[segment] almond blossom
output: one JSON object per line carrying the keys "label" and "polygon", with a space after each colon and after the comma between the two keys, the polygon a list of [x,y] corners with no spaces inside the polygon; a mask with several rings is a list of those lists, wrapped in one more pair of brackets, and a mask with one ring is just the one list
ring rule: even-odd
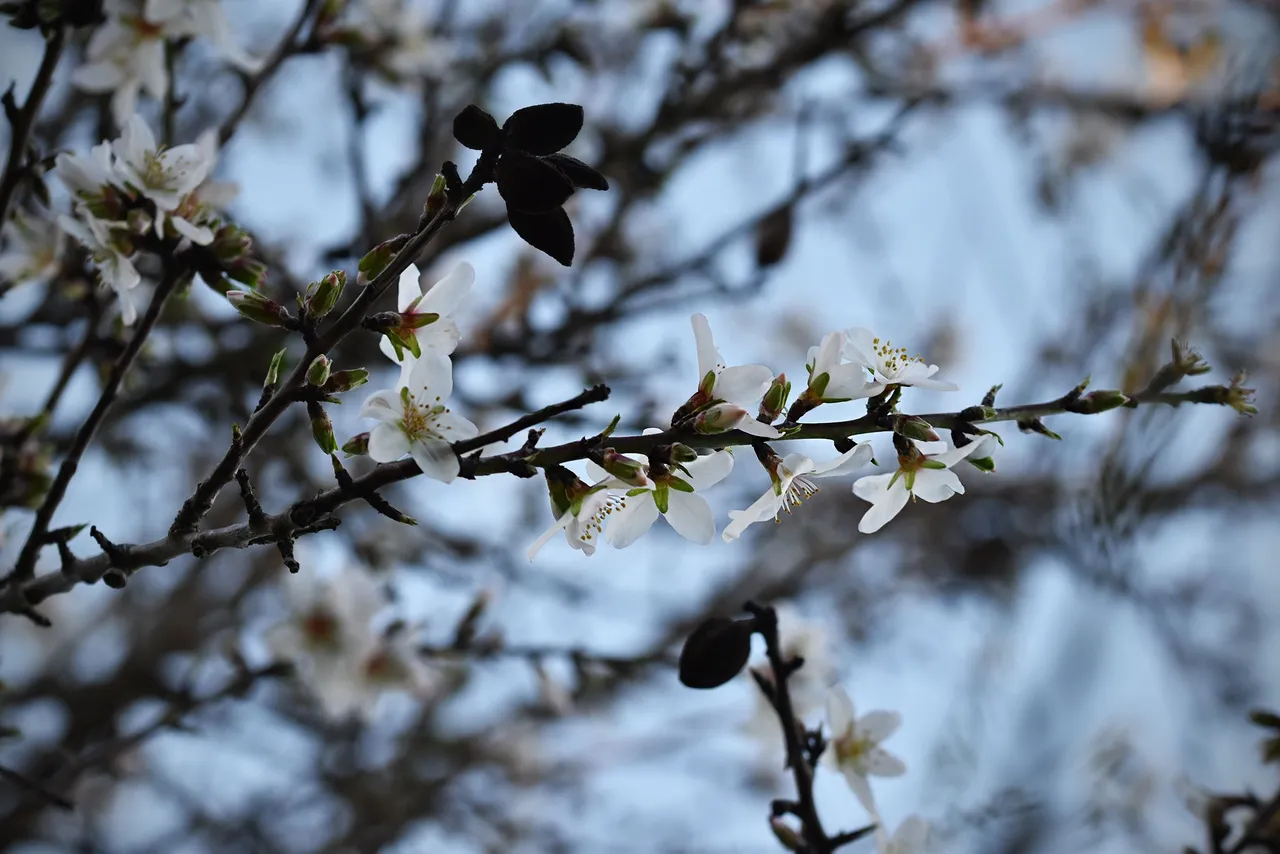
{"label": "almond blossom", "polygon": [[165,213],[171,214],[170,221],[175,232],[199,245],[206,245],[213,241],[213,232],[208,227],[191,222],[178,213],[179,209],[193,192],[206,180],[217,161],[216,133],[211,130],[204,132],[196,142],[168,148],[159,147],[146,121],[134,114],[127,122],[120,138],[112,144],[117,183],[123,188],[137,193],[153,202],[156,209],[155,228],[157,236],[164,237]]}
{"label": "almond blossom", "polygon": [[564,531],[566,540],[571,547],[589,556],[594,554],[597,540],[604,530],[609,517],[624,507],[624,498],[614,489],[609,488],[609,480],[591,487],[586,495],[562,507],[557,507],[553,499],[553,511],[556,515],[556,521],[528,548],[526,555],[531,562],[539,550],[544,546],[560,531]]}
{"label": "almond blossom", "polygon": [[[622,508],[613,511],[606,538],[616,548],[624,548],[635,542],[662,516],[683,537],[702,546],[709,543],[715,535],[715,522],[710,506],[698,491],[707,489],[725,478],[733,468],[733,456],[725,451],[717,451],[684,464],[685,474],[659,469],[664,467],[650,466],[650,484],[629,489],[622,498]],[[595,481],[608,477],[604,470],[589,462],[588,469]],[[646,455],[636,454],[631,458],[649,465]]]}
{"label": "almond blossom", "polygon": [[765,365],[749,365],[728,367],[716,347],[708,321],[702,313],[695,313],[691,318],[697,350],[699,390],[682,409],[687,409],[690,413],[705,405],[720,402],[746,407],[760,400],[773,382],[773,372]]}
{"label": "almond blossom", "polygon": [[58,217],[58,225],[87,249],[97,270],[100,283],[116,292],[121,308],[122,321],[126,325],[132,325],[137,319],[137,308],[133,301],[133,292],[140,283],[141,277],[131,259],[132,249],[127,240],[127,236],[112,230],[109,225],[87,214],[78,206],[82,215],[80,219],[64,215]]}
{"label": "almond blossom", "polygon": [[[963,494],[965,489],[958,476],[949,470],[958,463],[986,447],[991,437],[984,436],[962,447],[927,456],[914,446],[898,457],[899,467],[894,473],[866,476],[853,483],[853,494],[873,504],[859,522],[858,531],[869,534],[879,530],[905,507],[909,498],[919,498],[930,503],[938,503],[956,494]],[[975,458],[980,459],[989,454],[984,451]]]}
{"label": "almond blossom", "polygon": [[452,412],[445,403],[452,392],[452,373],[449,357],[427,348],[403,378],[404,384],[372,394],[364,403],[359,416],[381,421],[370,433],[368,455],[377,462],[392,462],[409,453],[427,477],[450,483],[457,477],[461,465],[450,443],[476,437],[479,431],[472,422]]}
{"label": "almond blossom", "polygon": [[[446,275],[429,288],[422,284],[423,277],[416,265],[411,265],[401,273],[398,283],[397,311],[405,318],[401,328],[393,330],[401,340],[414,339],[419,349],[430,348],[446,356],[453,353],[462,336],[452,316],[468,295],[475,279],[475,271],[471,264],[465,261],[459,263]],[[383,336],[379,348],[388,358],[402,366],[402,372],[412,370],[414,355],[398,349],[389,336]]]}
{"label": "almond blossom", "polygon": [[863,361],[844,362],[843,358],[848,345],[848,338],[845,332],[836,331],[827,334],[818,346],[810,348],[806,363],[809,379],[807,394],[817,402],[831,403],[866,398],[879,393],[882,388],[873,382],[868,382]]}
{"label": "almond blossom", "polygon": [[721,535],[726,542],[734,541],[752,524],[769,520],[779,521],[780,514],[784,509],[788,514],[805,499],[819,491],[811,479],[841,476],[868,462],[871,457],[871,445],[861,444],[828,462],[819,465],[805,455],[793,453],[779,459],[776,454],[769,457],[772,485],[761,497],[744,510],[731,510],[729,514],[731,521]]}
{"label": "almond blossom", "polygon": [[349,25],[368,50],[375,67],[392,83],[414,85],[420,83],[423,78],[438,76],[448,68],[454,54],[449,41],[432,37],[428,22],[419,7],[410,0],[359,0],[348,5],[356,14]]}
{"label": "almond blossom", "polygon": [[876,396],[892,385],[907,386],[943,391],[953,391],[959,389],[955,384],[931,378],[939,369],[937,365],[928,365],[920,355],[911,356],[906,348],[894,347],[890,341],[876,337],[869,329],[858,327],[847,330],[844,354],[848,359],[861,365],[871,372],[871,385],[866,396]]}
{"label": "almond blossom", "polygon": [[9,221],[0,228],[0,238],[4,238],[0,250],[0,280],[13,284],[42,281],[53,275],[59,267],[63,249],[62,233],[54,220],[32,215],[22,210],[16,210]]}
{"label": "almond blossom", "polygon": [[917,815],[911,815],[902,821],[891,837],[878,826],[876,832],[877,854],[923,854],[927,847],[929,832],[929,824]]}
{"label": "almond blossom", "polygon": [[831,749],[823,756],[831,758],[862,805],[872,815],[878,814],[867,776],[895,777],[906,773],[906,767],[900,758],[883,749],[880,745],[897,731],[901,724],[901,714],[890,711],[872,711],[860,717],[856,716],[853,701],[841,686],[833,686],[827,695],[826,710]]}

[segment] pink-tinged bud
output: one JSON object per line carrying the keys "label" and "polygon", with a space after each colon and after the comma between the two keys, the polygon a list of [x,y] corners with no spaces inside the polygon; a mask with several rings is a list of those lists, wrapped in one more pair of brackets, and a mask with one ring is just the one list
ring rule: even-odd
{"label": "pink-tinged bud", "polygon": [[286,350],[282,349],[274,354],[270,363],[266,377],[264,381],[264,388],[272,388],[278,384],[281,370]]}
{"label": "pink-tinged bud", "polygon": [[306,379],[309,384],[316,386],[324,386],[330,377],[331,367],[331,361],[323,353],[315,358],[307,370]]}
{"label": "pink-tinged bud", "polygon": [[606,448],[602,451],[593,452],[590,457],[594,462],[615,478],[633,487],[639,487],[646,486],[648,482],[647,476],[648,468],[645,464],[625,456],[610,448]]}
{"label": "pink-tinged bud", "polygon": [[725,432],[735,429],[746,420],[751,418],[750,413],[743,407],[727,403],[720,403],[711,406],[696,415],[693,422],[693,429],[700,434],[716,434]]}
{"label": "pink-tinged bud", "polygon": [[763,398],[759,410],[759,414],[765,423],[771,424],[776,421],[786,407],[791,387],[790,383],[787,379],[785,374],[779,374],[773,381]]}
{"label": "pink-tinged bud", "polygon": [[356,456],[363,456],[368,454],[368,448],[370,435],[369,431],[352,436],[346,443],[343,444],[341,449],[347,457]]}
{"label": "pink-tinged bud", "polygon": [[338,270],[332,272],[324,277],[318,282],[310,283],[303,304],[304,309],[310,317],[318,319],[327,315],[334,307],[338,301],[346,284],[346,271]]}
{"label": "pink-tinged bud", "polygon": [[691,462],[697,459],[698,455],[696,450],[682,443],[678,443],[671,446],[670,459],[676,463],[686,463]]}
{"label": "pink-tinged bud", "polygon": [[357,284],[366,285],[374,279],[378,277],[408,241],[408,235],[401,235],[378,245],[363,257],[358,264],[358,271]]}
{"label": "pink-tinged bud", "polygon": [[911,439],[922,441],[940,441],[940,438],[928,422],[917,416],[899,416],[894,427],[895,431]]}
{"label": "pink-tinged bud", "polygon": [[327,454],[333,454],[338,448],[331,421],[321,405],[315,401],[308,401],[307,406],[313,437],[320,449]]}
{"label": "pink-tinged bud", "polygon": [[267,325],[284,328],[292,328],[293,318],[283,306],[254,292],[231,290],[226,295],[228,302],[243,316],[250,320]]}
{"label": "pink-tinged bud", "polygon": [[368,370],[361,368],[359,369],[351,369],[332,373],[323,387],[323,391],[329,394],[334,394],[346,392],[368,383],[369,374]]}

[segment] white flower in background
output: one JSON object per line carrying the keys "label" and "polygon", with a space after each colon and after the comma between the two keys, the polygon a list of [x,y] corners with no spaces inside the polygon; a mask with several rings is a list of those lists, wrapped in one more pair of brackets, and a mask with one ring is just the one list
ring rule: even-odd
{"label": "white flower in background", "polygon": [[125,325],[132,325],[137,319],[137,308],[133,301],[133,292],[142,280],[130,257],[113,238],[109,225],[91,216],[79,204],[76,211],[82,216],[78,219],[63,215],[58,218],[58,224],[66,233],[81,243],[88,251],[98,271],[100,283],[116,292],[121,308],[122,320]]}
{"label": "white flower in background", "polygon": [[826,708],[830,745],[824,756],[833,761],[864,808],[873,815],[878,814],[867,776],[895,777],[906,773],[906,767],[902,760],[880,747],[901,725],[901,714],[890,711],[872,711],[860,717],[856,717],[853,701],[841,686],[833,686],[827,695]]}
{"label": "white flower in background", "polygon": [[715,344],[708,321],[702,313],[695,313],[691,318],[697,348],[699,392],[704,399],[702,403],[719,401],[746,407],[760,400],[773,381],[773,372],[765,365],[750,365],[727,367]]}
{"label": "white flower in background", "polygon": [[61,180],[77,199],[91,205],[101,200],[104,192],[117,183],[118,177],[112,157],[112,144],[106,140],[91,149],[88,158],[66,152],[60,153],[55,157],[55,168]]}
{"label": "white flower in background", "polygon": [[263,62],[248,55],[233,39],[221,0],[145,0],[144,17],[147,22],[163,28],[165,35],[169,37],[196,37],[208,40],[229,63],[246,72],[254,73],[261,68]]}
{"label": "white flower in background", "polygon": [[876,337],[870,330],[863,328],[854,328],[846,331],[845,357],[867,368],[872,374],[872,383],[867,396],[875,396],[891,385],[911,386],[930,390],[953,391],[958,389],[957,385],[932,378],[939,366],[926,364],[922,357],[909,355],[906,348],[894,348],[891,342]]}
{"label": "white flower in background", "polygon": [[61,259],[63,246],[62,233],[54,220],[33,216],[22,210],[16,210],[9,221],[0,228],[0,280],[13,284],[43,281],[56,273]]}
{"label": "white flower in background", "polygon": [[372,620],[389,602],[372,574],[354,565],[347,565],[332,579],[323,579],[305,571],[285,577],[284,586],[291,615],[267,633],[268,646],[274,656],[294,662],[301,680],[331,718],[344,719],[354,714],[368,718],[382,694],[390,690],[406,689],[419,696],[428,695],[435,686],[434,674],[418,657],[412,646],[412,632],[393,625],[393,631],[375,632]]}
{"label": "white flower in background", "polygon": [[112,145],[118,182],[125,188],[140,194],[153,202],[157,210],[155,224],[157,236],[164,236],[165,213],[172,214],[170,220],[175,232],[202,246],[213,241],[213,232],[208,228],[191,222],[177,213],[187,199],[207,178],[217,161],[216,134],[212,129],[202,134],[196,142],[165,149],[159,147],[150,129],[139,115],[130,118],[121,135]]}
{"label": "white flower in background", "polygon": [[382,422],[371,431],[368,450],[371,458],[379,463],[394,462],[408,452],[427,476],[448,483],[457,477],[461,465],[450,443],[476,437],[479,430],[470,421],[452,412],[445,404],[452,391],[451,364],[448,357],[433,350],[424,350],[421,358],[416,360],[404,385],[376,392],[367,399],[359,415]]}
{"label": "white flower in background", "polygon": [[877,854],[923,854],[927,847],[929,834],[929,824],[917,815],[911,815],[902,821],[891,837],[877,826],[876,834]]}
{"label": "white flower in background", "polygon": [[[918,498],[930,503],[938,503],[956,494],[964,494],[965,488],[957,475],[949,470],[956,464],[979,451],[978,458],[989,455],[985,449],[991,437],[984,436],[963,447],[928,455],[913,446],[911,455],[899,455],[899,468],[891,474],[873,475],[861,478],[852,485],[854,494],[872,504],[859,523],[859,531],[868,534],[877,531],[898,514],[906,505],[909,498]],[[941,443],[926,443],[931,446],[946,447]]]}
{"label": "white flower in background", "polygon": [[737,539],[752,524],[769,520],[778,521],[783,509],[789,513],[805,499],[819,490],[811,479],[841,476],[868,462],[871,457],[870,444],[861,444],[830,461],[819,465],[805,455],[792,453],[781,459],[773,456],[774,466],[770,473],[772,485],[765,493],[745,510],[730,510],[729,515],[731,520],[721,537],[727,542]]}
{"label": "white flower in background", "polygon": [[528,549],[526,553],[529,560],[533,560],[538,551],[563,529],[569,546],[589,556],[594,554],[598,538],[603,534],[608,517],[624,507],[624,500],[616,488],[608,488],[608,481],[592,487],[593,491],[562,509],[553,506],[553,512],[558,513],[557,519]]}
{"label": "white flower in background", "polygon": [[[398,284],[397,310],[408,318],[402,330],[403,334],[415,336],[420,348],[432,348],[444,355],[453,354],[462,335],[452,316],[468,295],[474,282],[475,272],[471,264],[465,261],[459,263],[445,276],[428,288],[422,282],[423,277],[416,265],[411,265],[401,273]],[[398,357],[390,339],[383,335],[380,345],[381,351],[392,361],[402,365],[405,372],[412,369],[414,358],[410,352]],[[414,316],[437,314],[437,319],[415,328]]]}
{"label": "white flower in background", "polygon": [[[836,660],[833,654],[830,633],[826,622],[806,617],[791,603],[776,604],[779,638],[783,659],[789,660],[799,657],[804,659],[804,665],[789,677],[788,687],[796,719],[803,719],[823,707],[827,691],[837,675]],[[752,685],[752,692],[755,697],[755,711],[746,724],[747,733],[764,747],[763,761],[772,772],[778,770],[779,726],[777,715],[769,701]],[[753,670],[771,681],[772,672],[767,662],[751,666]]]}
{"label": "white flower in background", "polygon": [[[646,486],[630,488],[622,498],[622,507],[612,512],[612,520],[608,526],[607,539],[615,548],[626,548],[647,532],[660,515],[683,537],[697,544],[705,545],[714,538],[715,522],[710,506],[698,492],[706,489],[724,479],[733,468],[733,456],[725,451],[717,451],[685,464],[687,476],[674,469],[670,472],[656,473],[650,470],[651,481]],[[589,462],[588,471],[592,481],[600,481],[609,477],[603,469]],[[629,457],[646,465],[649,461],[645,455],[637,454]],[[646,429],[645,433],[660,432]]]}
{"label": "white flower in background", "polygon": [[815,400],[828,403],[860,399],[877,395],[883,387],[867,380],[865,363],[861,361],[845,362],[843,358],[848,342],[847,333],[836,331],[827,334],[818,346],[810,348],[806,362],[809,375],[808,392]]}
{"label": "white flower in background", "polygon": [[352,26],[366,44],[375,65],[394,83],[415,83],[426,77],[439,77],[448,67],[454,55],[448,40],[434,38],[422,10],[417,4],[403,0],[356,0],[347,7],[354,15]]}

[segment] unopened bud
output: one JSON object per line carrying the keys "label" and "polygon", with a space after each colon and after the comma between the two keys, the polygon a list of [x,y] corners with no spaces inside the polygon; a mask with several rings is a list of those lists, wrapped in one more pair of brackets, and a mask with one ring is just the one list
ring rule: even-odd
{"label": "unopened bud", "polygon": [[213,241],[208,248],[219,260],[224,262],[237,260],[244,256],[252,247],[252,239],[250,235],[234,225],[227,225],[220,228],[216,233]]}
{"label": "unopened bud", "polygon": [[234,290],[227,292],[226,299],[241,315],[250,320],[267,325],[284,328],[291,328],[293,319],[289,312],[281,305],[254,292]]}
{"label": "unopened bud", "polygon": [[367,369],[359,368],[335,372],[330,375],[323,387],[323,391],[329,394],[334,394],[346,392],[368,383],[369,373]]}
{"label": "unopened bud", "polygon": [[727,403],[719,403],[711,406],[696,415],[693,422],[693,429],[700,434],[716,434],[735,429],[745,420],[751,418],[750,413],[743,407]]}
{"label": "unopened bud", "polygon": [[736,676],[745,666],[750,655],[754,621],[714,617],[701,623],[686,640],[680,655],[678,671],[681,683],[690,688],[709,689],[725,684]]}
{"label": "unopened bud", "polygon": [[432,219],[443,209],[447,202],[447,181],[443,175],[437,174],[433,182],[431,189],[424,205],[423,216],[424,224]]}
{"label": "unopened bud", "polygon": [[784,374],[778,374],[763,397],[759,410],[759,415],[763,422],[773,424],[781,414],[786,406],[790,391],[791,385]]}
{"label": "unopened bud", "polygon": [[317,386],[324,386],[330,376],[331,366],[331,362],[326,355],[322,354],[315,358],[307,370],[306,379],[309,384]]}
{"label": "unopened bud", "polygon": [[970,423],[974,423],[984,421],[995,417],[997,413],[993,406],[985,405],[973,406],[967,407],[958,414],[959,420]]}
{"label": "unopened bud", "polygon": [[320,280],[309,285],[303,307],[310,317],[318,319],[324,317],[333,309],[341,295],[346,283],[346,271],[338,270],[330,273]]}
{"label": "unopened bud", "polygon": [[895,431],[909,438],[921,441],[939,442],[940,438],[928,422],[917,416],[899,416],[894,426]]}
{"label": "unopened bud", "polygon": [[381,274],[408,240],[408,235],[402,235],[384,242],[375,247],[361,259],[358,265],[357,285],[366,285]]}
{"label": "unopened bud", "polygon": [[994,407],[997,394],[1002,389],[1002,384],[997,384],[989,389],[981,402],[983,407]]}
{"label": "unopened bud", "polygon": [[376,313],[365,317],[361,324],[362,328],[379,333],[385,333],[390,330],[398,328],[402,323],[402,315],[398,312],[386,311]]}
{"label": "unopened bud", "polygon": [[242,258],[237,261],[226,264],[223,269],[228,278],[254,288],[259,287],[266,282],[267,274],[267,267],[263,262],[250,258]]}
{"label": "unopened bud", "polygon": [[610,448],[606,448],[601,451],[592,452],[590,459],[611,475],[624,483],[636,487],[642,487],[648,484],[647,474],[648,468],[645,464],[621,454]]}
{"label": "unopened bud", "polygon": [[575,500],[589,491],[590,487],[579,478],[573,472],[561,465],[556,465],[544,469],[544,474],[547,484],[553,516],[558,519],[568,511]]}
{"label": "unopened bud", "polygon": [[1028,419],[1021,419],[1016,422],[1018,428],[1024,432],[1036,433],[1055,440],[1061,440],[1061,436],[1055,432],[1048,429],[1039,418],[1032,418]]}
{"label": "unopened bud", "polygon": [[271,360],[264,382],[264,388],[271,388],[278,384],[279,380],[279,376],[282,366],[286,350],[282,349],[274,354]]}
{"label": "unopened bud", "polygon": [[794,852],[800,851],[802,843],[796,831],[779,816],[770,818],[770,827],[775,836],[786,850]]}
{"label": "unopened bud", "polygon": [[333,454],[338,448],[331,421],[318,401],[307,401],[307,408],[313,437],[320,449],[327,454]]}
{"label": "unopened bud", "polygon": [[368,455],[368,449],[370,434],[369,432],[364,432],[353,436],[344,443],[341,449],[347,457]]}
{"label": "unopened bud", "polygon": [[1124,406],[1129,403],[1130,398],[1117,390],[1098,390],[1084,395],[1078,400],[1072,411],[1085,414],[1096,414]]}

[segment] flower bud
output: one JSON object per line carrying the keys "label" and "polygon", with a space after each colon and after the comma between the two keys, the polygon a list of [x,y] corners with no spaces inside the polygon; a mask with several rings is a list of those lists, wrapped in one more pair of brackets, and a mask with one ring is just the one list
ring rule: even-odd
{"label": "flower bud", "polygon": [[802,850],[802,843],[796,831],[780,816],[775,816],[770,819],[770,827],[775,836],[786,850],[794,852]]}
{"label": "flower bud", "polygon": [[384,242],[375,247],[361,259],[358,265],[357,285],[366,285],[382,273],[399,251],[408,241],[408,235],[402,235]]}
{"label": "flower bud", "polygon": [[927,421],[917,416],[899,416],[894,426],[895,431],[909,438],[921,441],[940,441],[940,438]]}
{"label": "flower bud", "polygon": [[711,689],[727,683],[745,667],[750,654],[754,620],[737,620],[716,617],[706,620],[693,631],[684,644],[679,659],[679,680],[687,687],[698,689]]}
{"label": "flower bud", "polygon": [[571,471],[563,466],[557,465],[544,469],[544,475],[547,483],[553,516],[558,519],[568,512],[575,500],[588,493],[591,488]]}
{"label": "flower bud", "polygon": [[279,380],[279,376],[282,366],[286,350],[282,349],[274,354],[270,363],[264,382],[264,388],[270,388],[278,384]]}
{"label": "flower bud", "polygon": [[318,401],[307,401],[307,408],[313,437],[320,449],[327,454],[333,454],[338,448],[331,421]]}
{"label": "flower bud", "polygon": [[775,422],[786,406],[791,386],[784,373],[776,376],[763,398],[759,410],[759,415],[764,423],[771,424]]}
{"label": "flower bud", "polygon": [[368,455],[368,448],[370,433],[364,432],[353,436],[345,443],[343,444],[341,449],[347,457]]}
{"label": "flower bud", "polygon": [[610,448],[606,448],[601,451],[593,451],[589,458],[615,478],[631,486],[640,487],[647,485],[648,481],[647,476],[648,467],[644,464],[623,455]]}
{"label": "flower bud", "polygon": [[447,181],[443,175],[437,173],[424,205],[422,217],[422,224],[424,225],[431,220],[443,209],[447,202]]}
{"label": "flower bud", "polygon": [[402,323],[402,317],[399,312],[385,311],[370,315],[365,317],[361,324],[362,328],[379,333],[385,333],[390,330],[399,328]]}
{"label": "flower bud", "polygon": [[306,379],[309,384],[317,386],[324,386],[329,379],[331,367],[331,361],[323,353],[315,358],[307,370]]}
{"label": "flower bud", "polygon": [[981,422],[995,417],[996,413],[995,409],[988,405],[980,405],[967,407],[958,414],[959,420],[970,423]]}
{"label": "flower bud", "polygon": [[250,320],[270,326],[285,328],[292,328],[293,318],[283,306],[254,292],[233,290],[226,294],[227,300],[241,315]]}
{"label": "flower bud", "polygon": [[346,392],[363,385],[368,382],[369,374],[368,370],[361,368],[335,372],[330,375],[323,386],[323,391],[328,394],[334,394]]}
{"label": "flower bud", "polygon": [[1016,425],[1021,431],[1035,433],[1046,436],[1048,438],[1056,440],[1061,440],[1061,436],[1045,426],[1040,418],[1024,418],[1016,421]]}
{"label": "flower bud", "polygon": [[725,432],[735,429],[745,420],[751,418],[750,413],[743,407],[727,403],[719,403],[711,406],[696,415],[693,421],[693,429],[700,434],[716,434]]}
{"label": "flower bud", "polygon": [[670,458],[673,462],[680,463],[687,463],[696,460],[698,457],[696,450],[684,444],[676,443],[670,447]]}
{"label": "flower bud", "polygon": [[346,283],[346,272],[341,270],[336,270],[325,276],[318,282],[311,283],[308,287],[306,297],[302,306],[309,316],[316,319],[324,317],[333,309],[341,295]]}
{"label": "flower bud", "polygon": [[1130,400],[1127,396],[1117,390],[1098,390],[1084,395],[1078,400],[1074,411],[1086,414],[1096,414],[1120,407],[1125,406]]}

